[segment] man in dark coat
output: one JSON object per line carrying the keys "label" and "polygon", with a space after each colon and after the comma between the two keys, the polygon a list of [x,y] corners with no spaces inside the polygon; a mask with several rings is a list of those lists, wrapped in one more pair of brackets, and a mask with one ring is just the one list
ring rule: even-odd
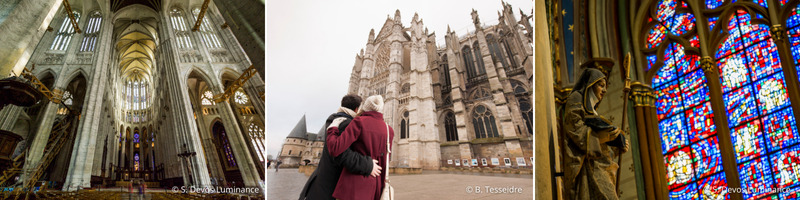
{"label": "man in dark coat", "polygon": [[[318,167],[310,176],[299,197],[300,200],[306,199],[310,200],[325,199],[333,200],[332,195],[339,179],[343,168],[355,174],[367,176],[371,175],[377,166],[371,157],[360,154],[348,148],[342,154],[335,157],[330,155],[326,144],[325,143]],[[337,113],[331,114],[327,119],[324,127],[328,127],[334,119],[342,117],[347,119],[339,125],[339,129],[343,131],[354,117],[362,100],[359,96],[350,94],[342,98],[341,105]]]}

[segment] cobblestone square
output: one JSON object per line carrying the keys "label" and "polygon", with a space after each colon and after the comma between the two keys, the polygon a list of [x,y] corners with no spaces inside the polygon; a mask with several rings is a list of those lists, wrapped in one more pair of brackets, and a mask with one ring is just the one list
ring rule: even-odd
{"label": "cobblestone square", "polygon": [[[395,189],[397,199],[531,199],[533,194],[533,182],[532,175],[504,174],[491,174],[447,172],[437,171],[423,171],[423,174],[409,175],[390,175],[391,182]],[[277,172],[273,169],[268,169],[267,175],[268,183],[268,199],[290,200],[297,199],[308,177],[301,173],[295,168],[284,168]]]}

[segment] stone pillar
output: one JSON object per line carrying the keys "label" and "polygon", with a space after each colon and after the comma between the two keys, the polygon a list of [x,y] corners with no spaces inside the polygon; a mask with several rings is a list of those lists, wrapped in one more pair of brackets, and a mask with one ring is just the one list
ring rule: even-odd
{"label": "stone pillar", "polygon": [[34,125],[38,127],[31,141],[29,149],[25,158],[25,162],[23,166],[23,170],[19,180],[22,181],[26,180],[29,175],[35,170],[36,166],[40,160],[42,158],[47,141],[49,138],[52,127],[55,120],[55,115],[59,106],[59,105],[49,101],[40,112],[39,122]]}
{"label": "stone pillar", "polygon": [[[113,31],[113,26],[110,20],[103,20],[101,26],[103,35],[99,36],[93,64],[93,70],[91,74],[87,76],[87,89],[79,128],[76,134],[76,140],[68,170],[65,185],[71,185],[79,182],[79,187],[90,188],[91,172],[95,153],[97,149],[97,137],[101,121],[103,105],[107,85],[106,81],[109,77],[109,69],[113,45],[111,35]],[[111,15],[105,15],[103,19],[109,19]],[[78,188],[69,188],[70,192]]]}
{"label": "stone pillar", "polygon": [[415,14],[411,22],[412,36],[410,47],[410,71],[409,75],[410,93],[408,106],[409,114],[409,143],[419,150],[418,155],[417,166],[410,167],[421,167],[427,169],[438,169],[441,164],[440,141],[437,123],[438,119],[436,115],[436,106],[434,100],[429,58],[429,54],[435,54],[435,52],[428,52],[427,39],[427,35],[423,30],[424,28],[422,20],[417,20],[418,16]]}
{"label": "stone pillar", "polygon": [[255,165],[256,161],[254,161],[252,155],[247,147],[247,139],[239,127],[231,106],[227,101],[217,103],[219,110],[221,119],[228,137],[228,139],[231,144],[232,150],[245,185],[248,187],[261,187],[259,184],[260,176]]}
{"label": "stone pillar", "polygon": [[[552,144],[557,144],[557,125],[554,94],[552,88],[553,86],[550,48],[538,48],[537,54],[535,62],[538,67],[535,68],[535,74],[539,75],[535,82],[533,90],[535,100],[534,107],[537,113],[534,117],[535,128],[534,151],[536,162],[534,168],[535,176],[534,185],[536,185],[534,193],[536,199],[560,199],[560,191],[554,189],[553,181],[553,175],[549,169],[554,167],[550,157],[553,150]],[[542,0],[536,0],[534,8],[536,9],[535,26],[536,36],[548,35],[548,31],[544,1]],[[535,37],[534,46],[549,47],[549,38],[545,37]],[[560,149],[555,149],[555,151],[560,151]]]}
{"label": "stone pillar", "polygon": [[3,37],[0,40],[0,55],[4,55],[0,59],[0,78],[7,77],[10,73],[19,74],[24,66],[28,61],[54,16],[57,12],[62,4],[62,0],[28,0],[24,1],[20,1],[16,7],[0,25],[0,33]]}
{"label": "stone pillar", "polygon": [[[176,59],[177,49],[174,44],[175,40],[168,40],[160,45],[156,51],[157,57],[157,64],[164,68],[163,79],[168,81],[162,87],[166,92],[162,94],[168,97],[171,116],[172,132],[176,134],[165,134],[176,136],[174,140],[165,144],[174,148],[173,151],[168,151],[165,156],[170,158],[177,157],[177,154],[183,153],[183,146],[186,145],[188,152],[196,152],[196,155],[188,157],[191,163],[193,168],[191,172],[183,171],[184,183],[188,185],[190,184],[197,187],[205,187],[210,186],[209,172],[205,164],[207,162],[202,147],[196,123],[195,123],[188,92],[186,88],[188,86],[186,82],[185,67],[180,66],[178,59]],[[160,35],[170,35],[169,28],[167,23],[161,23],[161,30]],[[162,20],[169,21],[168,16],[162,16]],[[193,177],[193,183],[189,183],[189,176]],[[162,132],[171,132],[167,131],[162,130]]]}

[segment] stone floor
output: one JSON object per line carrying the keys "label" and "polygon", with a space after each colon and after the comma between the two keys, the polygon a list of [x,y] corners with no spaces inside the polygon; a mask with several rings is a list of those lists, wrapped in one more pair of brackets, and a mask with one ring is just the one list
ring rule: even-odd
{"label": "stone floor", "polygon": [[[391,175],[390,180],[395,189],[397,199],[531,199],[533,194],[533,180],[532,175],[464,173],[435,171],[423,171],[423,174],[411,175]],[[284,168],[277,172],[273,169],[269,169],[267,175],[267,195],[268,199],[290,200],[297,199],[308,177],[298,172],[296,168]]]}

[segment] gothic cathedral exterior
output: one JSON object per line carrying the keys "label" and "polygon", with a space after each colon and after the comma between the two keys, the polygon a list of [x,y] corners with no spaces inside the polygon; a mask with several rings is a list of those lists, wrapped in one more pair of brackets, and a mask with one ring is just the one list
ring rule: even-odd
{"label": "gothic cathedral exterior", "polygon": [[388,18],[378,34],[371,30],[365,48],[355,59],[348,92],[365,97],[372,95],[383,95],[385,99],[384,118],[396,130],[391,166],[430,169],[459,166],[490,167],[506,166],[521,167],[531,167],[532,151],[532,118],[531,85],[533,70],[530,16],[521,11],[521,20],[517,20],[510,5],[503,2],[503,10],[498,13],[498,24],[488,26],[481,23],[476,10],[471,13],[476,30],[460,36],[448,29],[445,38],[445,46],[437,46],[435,33],[428,33],[421,19],[415,14],[409,27],[402,25],[399,9],[395,14],[394,19]]}

